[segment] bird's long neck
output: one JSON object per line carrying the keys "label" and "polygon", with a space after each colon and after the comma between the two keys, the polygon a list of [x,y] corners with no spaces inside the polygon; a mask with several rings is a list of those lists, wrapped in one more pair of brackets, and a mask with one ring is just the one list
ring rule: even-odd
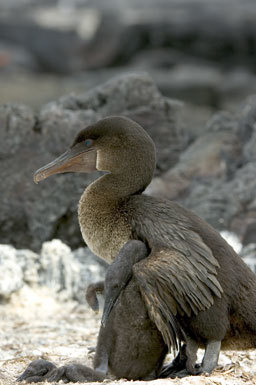
{"label": "bird's long neck", "polygon": [[78,212],[80,225],[84,240],[91,250],[97,255],[111,262],[119,252],[122,247],[131,237],[132,231],[129,216],[125,208],[125,202],[132,195],[141,193],[151,180],[153,172],[148,165],[144,166],[143,171],[138,161],[138,167],[123,167],[120,173],[105,174],[87,187],[80,200]]}
{"label": "bird's long neck", "polygon": [[91,250],[97,255],[111,263],[115,257],[119,252],[121,248],[130,238],[131,234],[131,229],[125,208],[124,202],[129,196],[137,192],[141,187],[140,183],[135,184],[135,181],[129,181],[123,176],[119,176],[111,174],[106,174],[91,184],[84,192],[80,200],[78,211],[79,221],[84,240]]}
{"label": "bird's long neck", "polygon": [[137,193],[141,193],[147,186],[149,182],[143,181],[143,177],[138,176],[135,169],[134,173],[129,173],[128,175],[125,171],[123,174],[107,174],[101,177],[91,184],[86,190],[87,195],[92,197],[98,201],[98,199],[104,202],[110,202],[119,201]]}

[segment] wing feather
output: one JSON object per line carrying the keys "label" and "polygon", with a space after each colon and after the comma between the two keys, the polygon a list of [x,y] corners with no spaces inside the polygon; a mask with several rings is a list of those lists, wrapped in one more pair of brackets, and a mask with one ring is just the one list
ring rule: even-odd
{"label": "wing feather", "polygon": [[[149,312],[149,315],[161,332],[165,341],[170,346],[177,347],[183,333],[177,321],[177,316],[191,316],[207,309],[213,305],[215,297],[221,298],[223,291],[217,276],[219,265],[211,250],[204,242],[198,233],[194,231],[190,223],[189,219],[177,205],[160,201],[145,196],[137,201],[133,201],[133,208],[139,202],[132,219],[132,225],[134,236],[148,244],[151,252],[147,258],[134,265],[133,270]],[[148,207],[150,202],[154,202],[152,207]]]}
{"label": "wing feather", "polygon": [[177,348],[179,342],[182,338],[183,333],[176,319],[178,314],[182,316],[191,316],[209,308],[213,304],[214,300],[215,292],[220,296],[222,291],[216,277],[210,272],[206,270],[207,275],[203,278],[203,274],[197,274],[194,265],[189,262],[184,255],[174,250],[167,249],[159,251],[155,250],[151,252],[150,256],[143,260],[133,266],[133,273],[136,278],[147,307],[151,318],[162,333],[164,339],[170,348]]}

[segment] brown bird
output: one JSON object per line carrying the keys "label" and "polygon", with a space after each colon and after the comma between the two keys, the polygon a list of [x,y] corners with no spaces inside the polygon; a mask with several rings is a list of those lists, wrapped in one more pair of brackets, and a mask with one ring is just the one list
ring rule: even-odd
{"label": "brown bird", "polygon": [[[80,200],[78,213],[81,230],[85,241],[94,253],[110,262],[118,255],[122,246],[134,239],[145,243],[148,250],[148,257],[134,265],[133,272],[148,310],[151,319],[161,332],[167,345],[176,347],[184,340],[187,345],[187,361],[185,370],[192,374],[212,371],[216,366],[221,346],[225,347],[228,343],[240,348],[256,347],[256,277],[235,252],[214,229],[193,213],[173,202],[146,196],[143,192],[153,177],[156,157],[154,144],[143,128],[133,121],[123,117],[108,117],[84,129],[78,134],[69,150],[52,162],[38,170],[33,178],[37,182],[54,174],[66,172],[88,172],[98,170],[106,172],[85,190]],[[195,367],[196,352],[199,345],[205,346],[205,352],[201,367]]]}
{"label": "brown bird", "polygon": [[96,291],[104,291],[105,302],[114,305],[113,309],[106,322],[105,326],[100,329],[94,361],[94,370],[82,364],[68,364],[59,368],[45,360],[34,360],[17,381],[37,382],[46,381],[50,382],[62,380],[66,382],[81,382],[102,381],[106,378],[108,373],[114,374],[117,378],[136,379],[154,379],[159,377],[163,362],[168,350],[159,331],[150,319],[145,305],[142,299],[136,279],[132,277],[132,268],[134,264],[147,256],[148,251],[144,243],[134,240],[123,246],[118,256],[107,271],[104,284],[105,290],[102,284],[92,284],[87,290],[86,296],[90,305],[97,308],[97,302]]}

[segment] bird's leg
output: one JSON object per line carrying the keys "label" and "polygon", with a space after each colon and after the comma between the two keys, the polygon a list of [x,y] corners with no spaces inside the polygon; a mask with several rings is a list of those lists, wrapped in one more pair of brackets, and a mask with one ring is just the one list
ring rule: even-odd
{"label": "bird's leg", "polygon": [[112,349],[112,324],[110,321],[105,328],[101,327],[100,329],[94,361],[94,370],[84,365],[75,363],[66,365],[59,368],[53,371],[51,375],[48,379],[49,382],[57,382],[61,380],[65,382],[102,382],[107,376],[108,368],[108,364],[109,350]]}
{"label": "bird's leg", "polygon": [[104,374],[107,374],[108,370],[108,353],[106,348],[104,347],[106,346],[102,346],[100,350],[100,352],[98,348],[97,350],[94,361],[94,366],[95,370]]}
{"label": "bird's leg", "polygon": [[98,281],[98,282],[90,284],[87,288],[85,297],[88,304],[92,309],[93,310],[96,312],[99,310],[99,304],[96,293],[103,293],[104,291],[104,281]]}
{"label": "bird's leg", "polygon": [[190,374],[196,374],[195,371],[195,369],[197,357],[198,343],[193,339],[189,337],[187,337],[186,340],[186,352],[187,358],[186,365],[186,369],[189,375]]}
{"label": "bird's leg", "polygon": [[100,327],[97,344],[96,351],[93,364],[94,369],[102,373],[107,374],[108,370],[108,363],[109,353],[113,346],[112,324],[110,320],[106,325],[105,327]]}
{"label": "bird's leg", "polygon": [[196,372],[195,374],[207,373],[211,373],[217,365],[220,351],[221,347],[221,341],[209,341],[206,346],[205,353],[202,362],[202,364],[196,368]]}
{"label": "bird's leg", "polygon": [[161,377],[163,377],[162,373],[164,374],[164,377],[177,378],[175,377],[181,378],[192,374],[196,374],[196,364],[198,345],[196,341],[189,337],[186,337],[186,344],[183,344],[180,353],[176,357],[173,362],[161,373]]}
{"label": "bird's leg", "polygon": [[188,375],[198,375],[204,373],[211,373],[213,369],[217,366],[219,355],[221,347],[221,341],[209,341],[206,345],[204,356],[201,365],[196,365],[196,356],[198,345],[196,341],[190,338],[186,338],[186,356],[187,356],[185,368],[175,372],[170,372],[170,378],[176,377],[180,377],[178,378],[184,377]]}

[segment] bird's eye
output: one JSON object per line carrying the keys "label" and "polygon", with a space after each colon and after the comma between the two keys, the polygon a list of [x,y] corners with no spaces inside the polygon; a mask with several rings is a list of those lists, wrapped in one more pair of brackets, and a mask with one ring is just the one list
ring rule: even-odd
{"label": "bird's eye", "polygon": [[88,148],[92,146],[93,142],[93,140],[91,139],[86,139],[84,143],[87,148],[88,146]]}

